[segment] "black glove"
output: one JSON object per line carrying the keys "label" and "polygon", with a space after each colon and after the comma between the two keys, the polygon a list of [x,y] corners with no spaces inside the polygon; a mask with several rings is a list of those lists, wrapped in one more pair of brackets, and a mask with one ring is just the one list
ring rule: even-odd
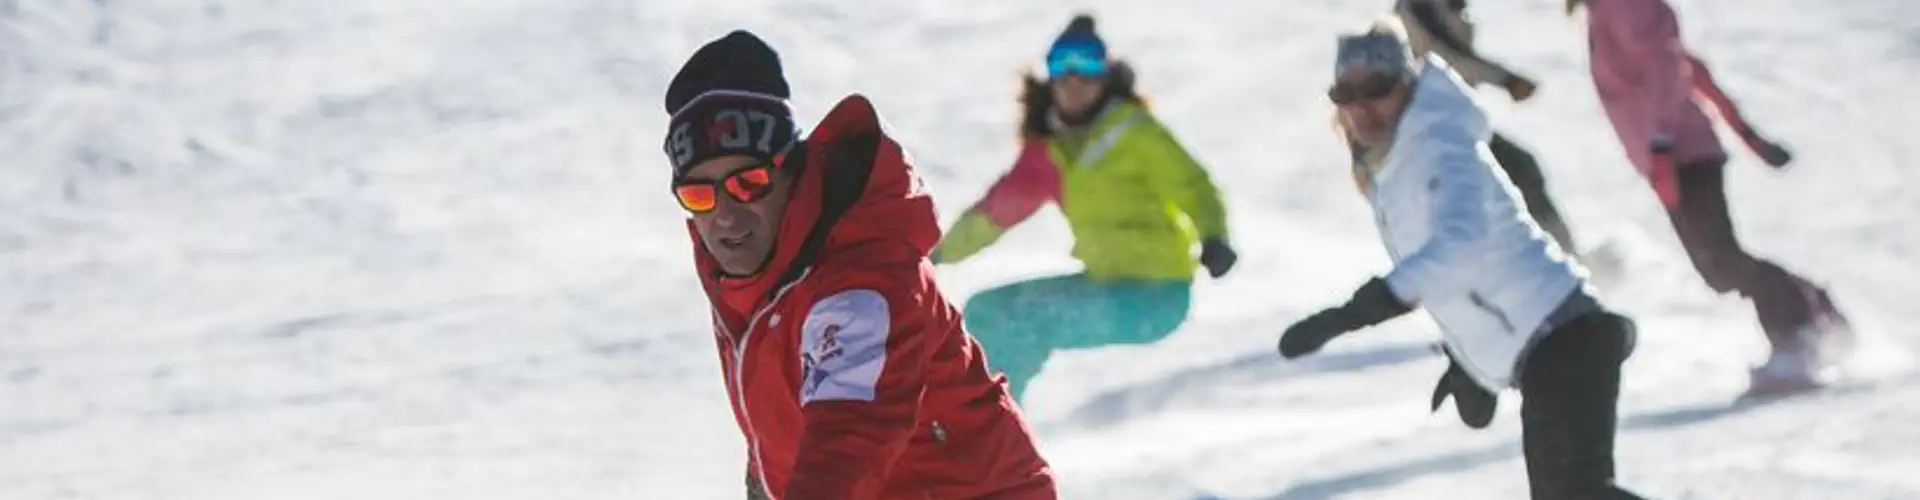
{"label": "black glove", "polygon": [[1537,85],[1531,79],[1515,74],[1510,74],[1502,81],[1502,86],[1507,89],[1513,101],[1518,102],[1522,102],[1531,98],[1537,91]]}
{"label": "black glove", "polygon": [[1792,162],[1792,153],[1780,144],[1772,141],[1763,141],[1755,145],[1756,152],[1769,166],[1779,169],[1787,167]]}
{"label": "black glove", "polygon": [[1488,426],[1493,418],[1497,405],[1497,394],[1477,385],[1449,355],[1449,368],[1436,384],[1431,400],[1431,410],[1436,412],[1450,395],[1454,400],[1458,416],[1464,424],[1473,429],[1482,429]]}
{"label": "black glove", "polygon": [[1400,302],[1383,279],[1373,278],[1361,286],[1345,304],[1318,312],[1290,326],[1283,334],[1278,344],[1278,349],[1283,357],[1290,359],[1314,352],[1339,335],[1388,320],[1411,311],[1410,307]]}
{"label": "black glove", "polygon": [[1211,277],[1220,278],[1229,272],[1237,262],[1237,254],[1224,239],[1216,237],[1208,239],[1202,242],[1202,249],[1200,257],[1200,262],[1208,271]]}
{"label": "black glove", "polygon": [[1288,327],[1278,342],[1278,350],[1284,358],[1291,359],[1317,351],[1324,345],[1335,337],[1365,326],[1341,306],[1320,311]]}
{"label": "black glove", "polygon": [[1769,140],[1750,129],[1744,129],[1738,131],[1742,139],[1754,153],[1770,166],[1776,169],[1785,168],[1792,160],[1792,153],[1779,143]]}

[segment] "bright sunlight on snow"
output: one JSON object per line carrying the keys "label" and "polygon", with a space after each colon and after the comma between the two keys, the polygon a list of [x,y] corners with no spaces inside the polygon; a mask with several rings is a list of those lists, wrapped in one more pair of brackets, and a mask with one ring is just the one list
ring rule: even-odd
{"label": "bright sunlight on snow", "polygon": [[[754,29],[781,51],[804,125],[845,93],[866,93],[910,151],[949,222],[1013,160],[1016,81],[1075,10],[1094,11],[1110,45],[1137,66],[1157,112],[1223,185],[1242,265],[1232,276],[1197,283],[1193,318],[1164,343],[1058,354],[1032,386],[1028,410],[1068,499],[1524,498],[1516,397],[1505,398],[1492,428],[1476,432],[1425,406],[1432,381],[1446,367],[1427,319],[1398,320],[1297,361],[1281,361],[1272,345],[1287,323],[1334,302],[1387,262],[1330,125],[1326,99],[1334,35],[1388,11],[1391,0],[1346,1],[400,0],[0,0],[0,499],[742,499],[743,441],[729,409],[681,211],[668,196],[661,101],[666,82],[695,47],[734,28]],[[1869,337],[1877,371],[1859,382],[1762,406],[1733,404],[1765,347],[1745,300],[1712,294],[1693,273],[1656,201],[1626,163],[1587,78],[1584,24],[1561,13],[1559,0],[1476,0],[1480,48],[1535,76],[1541,94],[1523,105],[1488,98],[1496,125],[1536,152],[1574,232],[1619,254],[1624,270],[1599,284],[1607,301],[1640,321],[1639,349],[1625,367],[1618,452],[1621,482],[1654,499],[1920,499],[1920,380],[1907,369],[1920,321],[1920,169],[1920,90],[1920,4],[1907,0],[1677,0],[1686,36],[1753,120],[1796,149],[1795,168],[1778,173],[1743,155],[1727,167],[1734,217],[1748,246],[1825,282]],[[1008,280],[1072,270],[1064,221],[1050,208],[972,261],[939,270],[953,300]]]}

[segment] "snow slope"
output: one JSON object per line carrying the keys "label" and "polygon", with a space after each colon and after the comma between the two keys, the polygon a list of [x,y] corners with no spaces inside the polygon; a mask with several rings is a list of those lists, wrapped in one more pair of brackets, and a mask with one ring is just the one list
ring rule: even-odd
{"label": "snow slope", "polygon": [[[1075,9],[1094,8],[1111,45],[1138,64],[1159,112],[1226,186],[1243,265],[1227,279],[1200,283],[1193,321],[1163,344],[1065,353],[1035,383],[1031,411],[1070,498],[1524,498],[1514,397],[1491,429],[1474,433],[1424,407],[1442,362],[1426,350],[1430,323],[1406,319],[1337,343],[1319,357],[1283,363],[1270,350],[1284,323],[1333,302],[1385,263],[1330,132],[1323,98],[1333,34],[1383,10],[1388,1],[1036,2],[458,0],[453,2],[0,0],[0,498],[214,499],[379,498],[739,498],[744,453],[725,400],[677,209],[664,195],[659,100],[666,80],[693,47],[736,26],[758,30],[783,50],[806,122],[846,92],[867,92],[915,155],[949,218],[982,192],[1012,157],[1013,82]],[[1525,106],[1492,99],[1498,123],[1539,155],[1579,238],[1614,245],[1630,274],[1607,284],[1608,300],[1641,320],[1641,344],[1625,378],[1619,469],[1624,482],[1655,498],[1919,498],[1920,377],[1895,369],[1866,386],[1758,407],[1728,406],[1763,345],[1744,302],[1711,294],[1694,278],[1655,203],[1624,163],[1585,78],[1581,24],[1560,15],[1557,1],[1476,2],[1483,49],[1538,77],[1543,92]],[[1828,283],[1859,321],[1882,335],[1875,349],[1892,369],[1917,345],[1920,245],[1915,172],[1920,62],[1920,6],[1904,0],[1679,2],[1688,36],[1757,124],[1796,147],[1798,168],[1774,173],[1743,156],[1729,169],[1736,216],[1748,246]],[[1072,270],[1058,214],[1050,209],[977,259],[941,270],[954,298],[1009,280]]]}

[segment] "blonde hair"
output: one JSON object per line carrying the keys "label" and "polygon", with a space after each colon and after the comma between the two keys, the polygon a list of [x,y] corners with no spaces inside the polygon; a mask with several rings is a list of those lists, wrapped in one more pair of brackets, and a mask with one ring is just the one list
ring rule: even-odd
{"label": "blonde hair", "polygon": [[1365,196],[1371,183],[1372,170],[1360,156],[1364,153],[1351,138],[1348,123],[1336,108],[1330,116],[1330,125],[1338,141],[1348,153],[1350,172],[1356,191]]}
{"label": "blonde hair", "polygon": [[[1363,27],[1345,32],[1338,37],[1335,70],[1336,76],[1347,64],[1365,67],[1384,64],[1391,67],[1380,66],[1369,68],[1375,70],[1390,70],[1408,81],[1417,77],[1408,31],[1399,16],[1383,15],[1374,18]],[[1374,172],[1364,156],[1365,152],[1352,138],[1351,127],[1336,107],[1330,115],[1330,124],[1338,141],[1349,154],[1350,172],[1356,190],[1366,195]]]}

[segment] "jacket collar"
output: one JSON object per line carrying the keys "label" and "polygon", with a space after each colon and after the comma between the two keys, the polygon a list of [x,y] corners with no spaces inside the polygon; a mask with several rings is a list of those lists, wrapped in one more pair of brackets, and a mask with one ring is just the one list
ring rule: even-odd
{"label": "jacket collar", "polygon": [[815,264],[857,247],[873,245],[882,249],[873,255],[922,260],[941,236],[930,196],[908,164],[904,151],[883,132],[879,117],[865,97],[854,94],[838,103],[808,137],[800,156],[800,173],[781,222],[773,256],[759,273],[742,277],[723,276],[688,221],[689,234],[694,246],[696,266],[711,303],[732,331],[741,332],[745,318],[770,301],[779,290],[795,282]]}
{"label": "jacket collar", "polygon": [[1397,125],[1391,145],[1374,173],[1376,178],[1390,177],[1407,155],[1414,154],[1424,140],[1467,140],[1477,142],[1486,140],[1491,133],[1489,120],[1483,108],[1473,96],[1471,89],[1445,61],[1436,56],[1427,55],[1413,87],[1413,94]]}

